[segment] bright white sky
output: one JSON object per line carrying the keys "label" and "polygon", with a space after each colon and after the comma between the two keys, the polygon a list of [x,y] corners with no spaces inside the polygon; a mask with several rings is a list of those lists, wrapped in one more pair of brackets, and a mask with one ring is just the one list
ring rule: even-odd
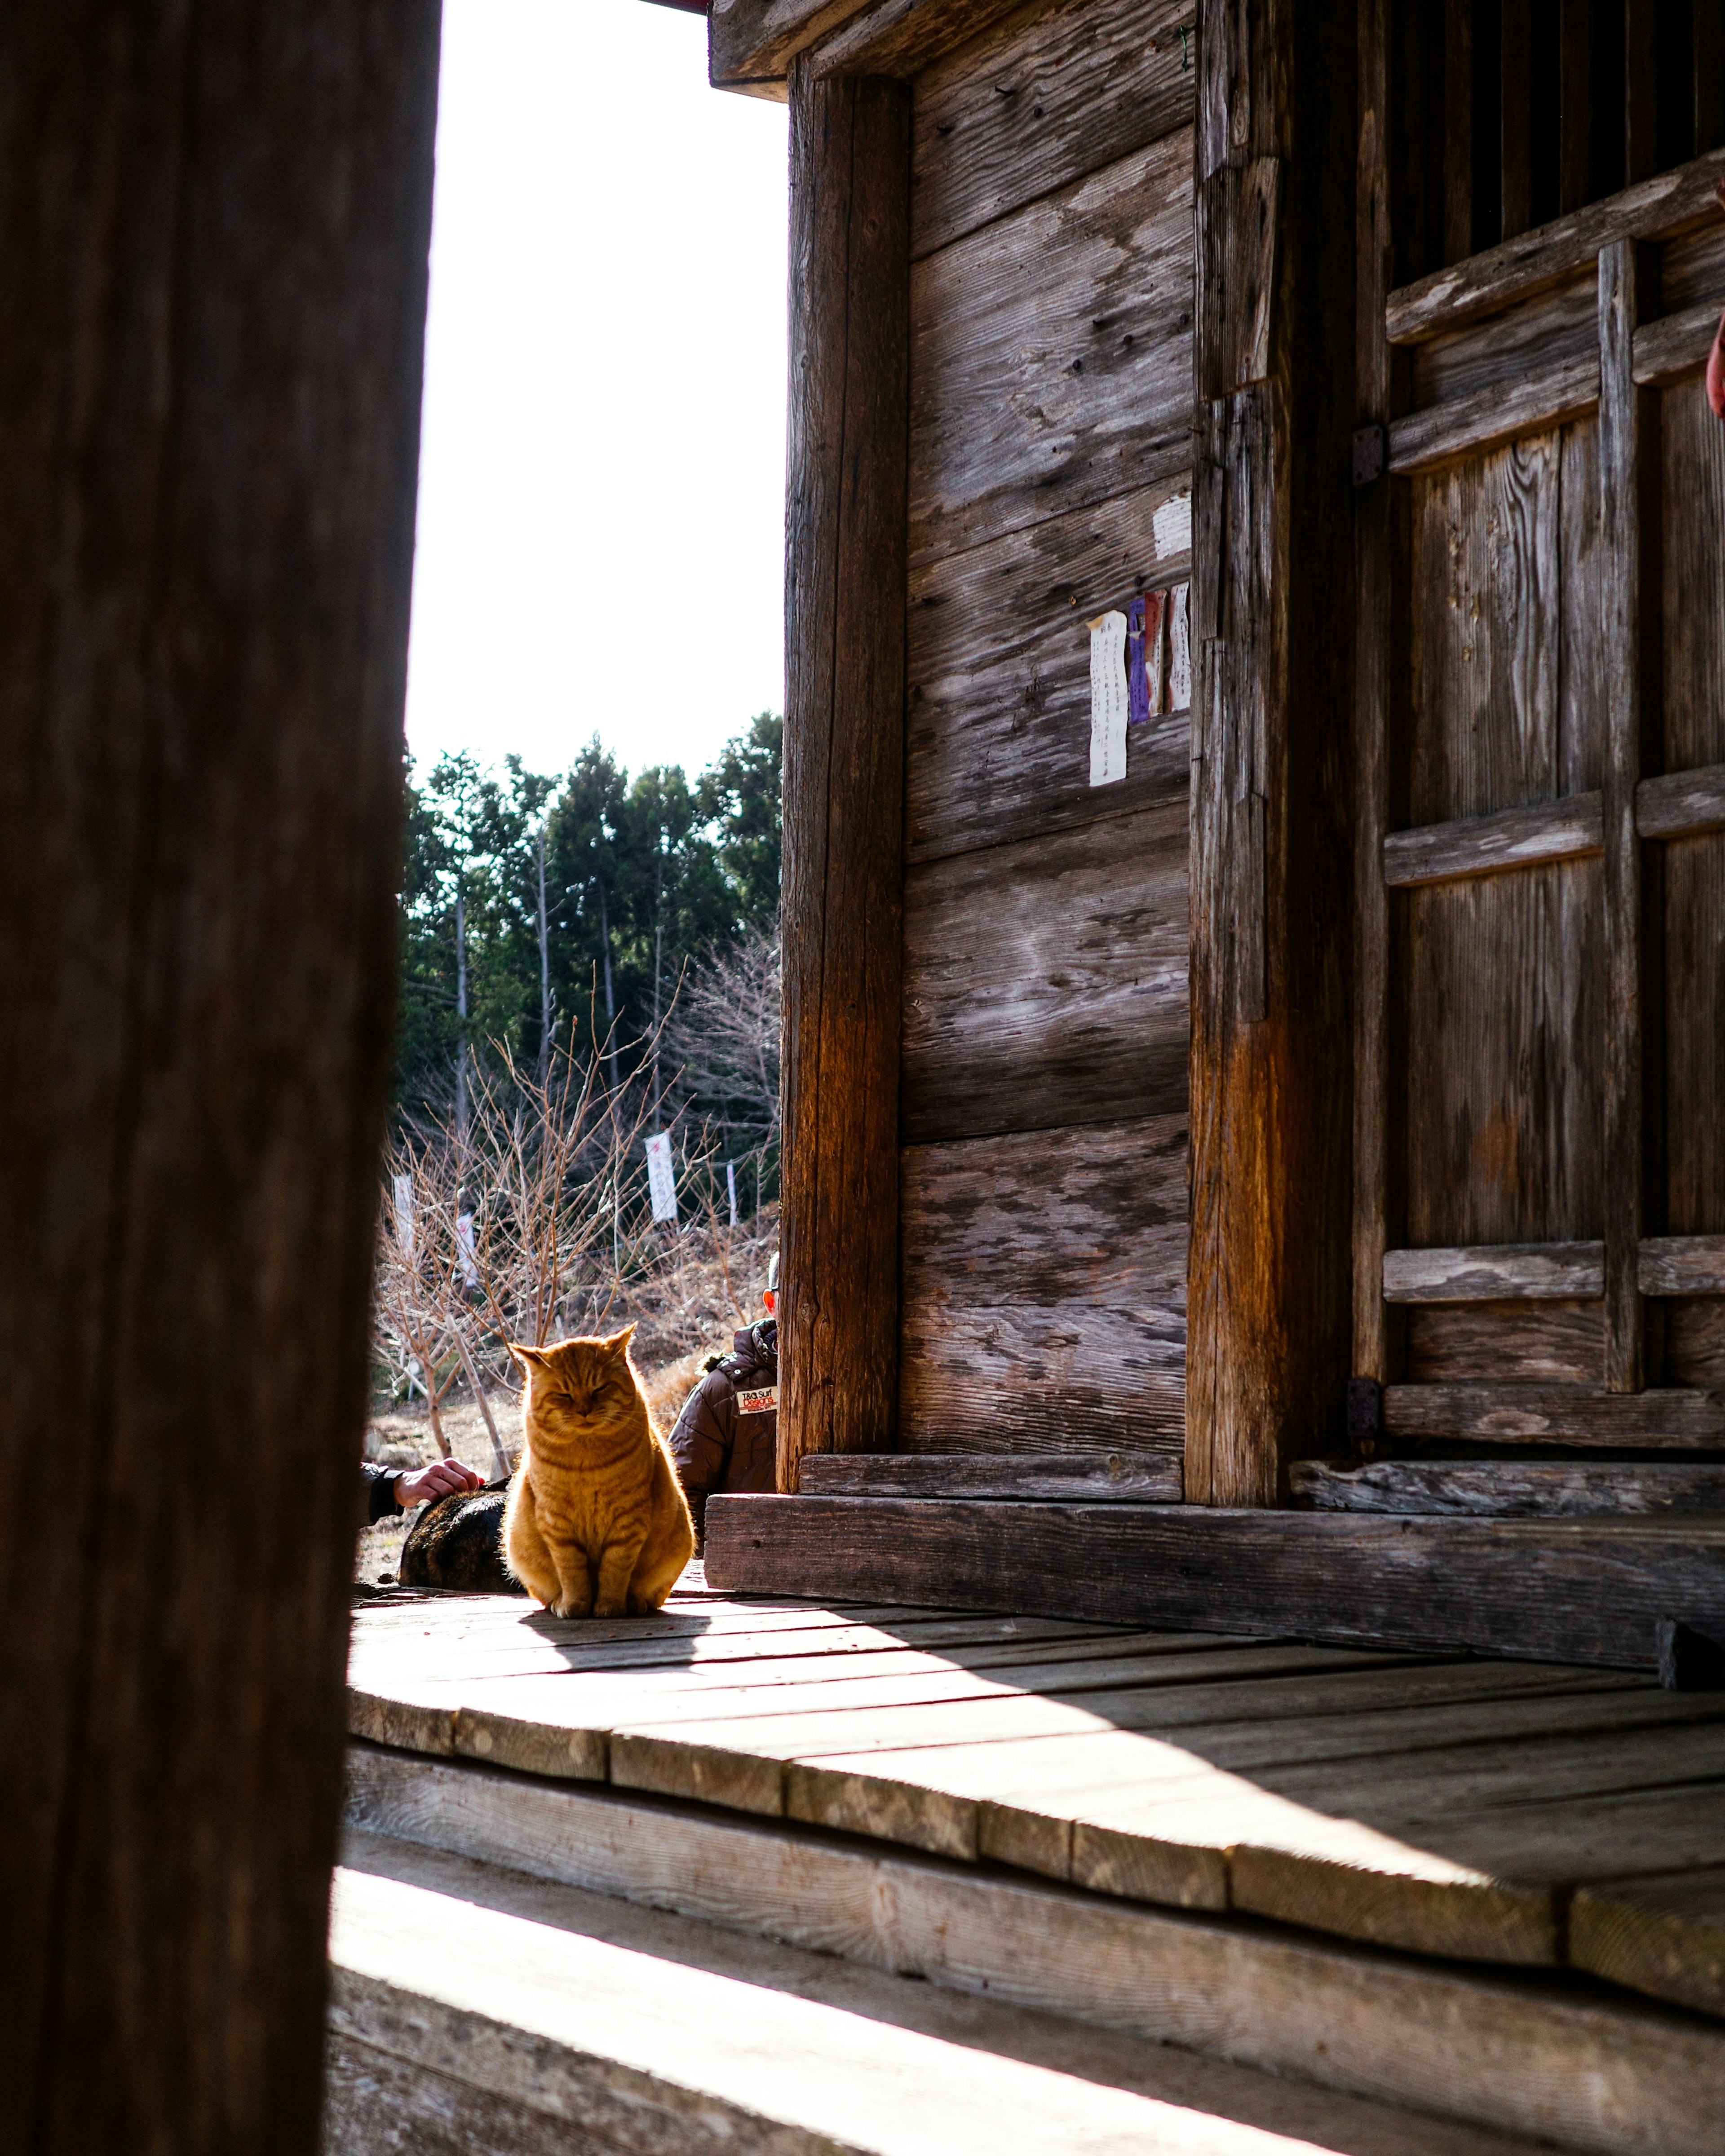
{"label": "bright white sky", "polygon": [[673,761],[696,771],[759,710],[781,708],[787,147],[784,107],[707,88],[703,18],[640,0],[445,0],[425,392],[408,705],[408,742],[423,767],[444,749],[471,748],[485,764],[517,750],[531,767],[560,773],[595,730],[630,770]]}

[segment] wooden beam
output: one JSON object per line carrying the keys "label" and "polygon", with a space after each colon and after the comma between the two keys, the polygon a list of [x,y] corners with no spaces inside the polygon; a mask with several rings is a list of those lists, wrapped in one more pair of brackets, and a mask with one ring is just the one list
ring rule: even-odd
{"label": "wooden beam", "polygon": [[1183,1496],[1181,1461],[1177,1455],[1099,1453],[1003,1455],[957,1454],[805,1455],[800,1486],[804,1493],[828,1496],[932,1496],[1178,1503]]}
{"label": "wooden beam", "polygon": [[878,79],[816,81],[799,64],[791,83],[791,372],[787,518],[784,937],[783,1332],[779,1486],[793,1490],[804,1451],[891,1450],[896,1421],[898,1340],[898,1115],[907,493],[910,95],[905,85]]}
{"label": "wooden beam", "polygon": [[1639,1255],[1639,1286],[1643,1296],[1725,1296],[1725,1235],[1688,1235],[1645,1239],[1640,1243]]}
{"label": "wooden beam", "polygon": [[1386,309],[1386,334],[1393,344],[1415,344],[1494,313],[1561,283],[1591,262],[1604,247],[1620,239],[1663,239],[1708,222],[1718,215],[1715,187],[1725,171],[1725,151],[1716,151],[1490,249],[1466,262],[1433,273],[1390,294]]}
{"label": "wooden beam", "polygon": [[1712,765],[1643,780],[1636,789],[1636,827],[1642,838],[1677,838],[1725,829],[1725,765]]}
{"label": "wooden beam", "polygon": [[[1394,677],[1392,571],[1395,518],[1393,490],[1381,475],[1356,489],[1353,754],[1353,1095],[1351,1257],[1352,1374],[1381,1384],[1393,1377],[1390,1322],[1380,1292],[1383,1256],[1392,1231],[1389,912],[1381,864],[1390,823],[1392,681]],[[1391,30],[1386,0],[1361,0],[1358,9],[1359,143],[1356,208],[1355,396],[1357,424],[1380,444],[1392,416],[1391,352],[1379,329],[1391,279],[1395,240],[1390,169]]]}
{"label": "wooden beam", "polygon": [[1414,888],[1564,860],[1594,857],[1603,850],[1602,796],[1595,792],[1568,797],[1555,803],[1511,809],[1485,816],[1391,833],[1382,844],[1382,880],[1390,888]]}
{"label": "wooden beam", "polygon": [[1331,391],[1353,367],[1356,23],[1352,5],[1273,14],[1214,9],[1200,22],[1196,160],[1197,316],[1191,901],[1193,1215],[1189,1266],[1186,1492],[1197,1504],[1275,1503],[1283,1453],[1300,1432],[1340,1418],[1349,1355],[1349,1035],[1345,978],[1336,942],[1348,914],[1348,637],[1317,631],[1350,617],[1353,558],[1350,503],[1336,475],[1348,469],[1352,414]]}
{"label": "wooden beam", "polygon": [[953,1606],[1049,1611],[1090,1619],[1332,1640],[1444,1646],[1637,1668],[1656,1666],[1656,1623],[1676,1614],[1701,1626],[1725,1624],[1725,1522],[1707,1521],[1485,1521],[1240,1510],[857,1498],[721,1496],[709,1501],[707,1578],[723,1591],[941,1598]]}
{"label": "wooden beam", "polygon": [[1389,431],[1389,467],[1398,475],[1409,475],[1471,457],[1496,444],[1584,416],[1596,407],[1599,393],[1598,360],[1585,353],[1531,372],[1517,378],[1409,413],[1394,421]]}
{"label": "wooden beam", "polygon": [[1383,1291],[1386,1301],[1397,1303],[1442,1304],[1528,1300],[1563,1300],[1597,1296],[1603,1292],[1604,1246],[1599,1241],[1477,1246],[1453,1249],[1408,1249],[1386,1251],[1384,1261]]}
{"label": "wooden beam", "polygon": [[1502,1383],[1460,1383],[1387,1387],[1382,1408],[1385,1430],[1407,1440],[1461,1440],[1518,1445],[1540,1442],[1656,1450],[1715,1450],[1725,1445],[1725,1399],[1715,1392],[1671,1389],[1627,1394],[1571,1388]]}
{"label": "wooden beam", "polygon": [[81,0],[0,24],[0,268],[10,300],[0,326],[0,871],[8,936],[1,1029],[0,1452],[11,1486],[52,1486],[0,1568],[8,1671],[0,1694],[0,1921],[9,2143],[48,2156],[122,2148],[312,2156],[317,2134],[327,1894],[341,1786],[341,1691],[367,1358],[367,1308],[397,968],[402,737],[438,58],[436,1],[304,0],[141,13],[122,0]]}
{"label": "wooden beam", "polygon": [[1602,250],[1599,262],[1600,543],[1604,551],[1605,767],[1604,793],[1605,957],[1604,1128],[1604,1363],[1606,1387],[1614,1392],[1635,1393],[1644,1382],[1645,1325],[1637,1275],[1646,1164],[1644,1106],[1644,915],[1640,841],[1635,813],[1644,747],[1658,755],[1660,595],[1658,577],[1660,420],[1658,393],[1637,387],[1633,372],[1633,340],[1641,314],[1657,311],[1658,267],[1633,241],[1616,241]]}
{"label": "wooden beam", "polygon": [[1633,377],[1637,386],[1665,388],[1705,369],[1718,321],[1719,308],[1712,300],[1637,326],[1634,339]]}
{"label": "wooden beam", "polygon": [[1318,1461],[1295,1463],[1289,1473],[1295,1501],[1318,1510],[1413,1514],[1455,1513],[1482,1517],[1695,1514],[1725,1515],[1725,1463],[1691,1464],[1448,1460],[1424,1461],[1380,1460],[1348,1469]]}

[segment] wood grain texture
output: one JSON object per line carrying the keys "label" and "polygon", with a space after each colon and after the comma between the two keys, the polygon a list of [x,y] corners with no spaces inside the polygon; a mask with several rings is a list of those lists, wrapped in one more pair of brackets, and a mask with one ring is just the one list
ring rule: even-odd
{"label": "wood grain texture", "polygon": [[1203,1625],[1332,1640],[1457,1646],[1633,1668],[1652,1668],[1656,1619],[1684,1609],[1699,1623],[1725,1622],[1725,1526],[1717,1522],[1419,1521],[1249,1509],[1096,1507],[851,1498],[721,1496],[711,1502],[707,1576],[727,1592],[939,1593],[954,1605],[998,1606],[1001,1598],[1102,1620]]}
{"label": "wood grain texture", "polygon": [[[1389,910],[1383,872],[1390,818],[1392,678],[1397,670],[1392,549],[1399,521],[1391,487],[1380,484],[1357,492],[1354,522],[1353,973],[1352,1347],[1350,1372],[1382,1383],[1394,1376],[1392,1328],[1381,1295],[1382,1262],[1392,1232],[1400,1240],[1399,1184],[1393,1184]],[[1389,349],[1380,331],[1395,253],[1390,169],[1391,36],[1384,0],[1363,0],[1357,9],[1359,110],[1356,210],[1355,396],[1358,418],[1365,424],[1386,428],[1394,410]]]}
{"label": "wood grain texture", "polygon": [[1677,1236],[1725,1233],[1725,1122],[1718,1106],[1725,1094],[1725,968],[1719,960],[1725,946],[1725,834],[1715,833],[1667,844],[1662,850],[1666,970],[1665,1019],[1665,1228]]}
{"label": "wood grain texture", "polygon": [[1637,385],[1666,388],[1704,369],[1717,328],[1721,306],[1710,298],[1697,305],[1638,326],[1634,336],[1633,377]]}
{"label": "wood grain texture", "polygon": [[1663,1304],[1661,1312],[1665,1335],[1664,1353],[1666,1378],[1671,1383],[1707,1389],[1725,1388],[1725,1298],[1684,1297]]}
{"label": "wood grain texture", "polygon": [[1350,1353],[1352,1194],[1335,1164],[1346,1157],[1352,1116],[1347,943],[1352,808],[1346,769],[1353,721],[1348,638],[1305,635],[1305,624],[1346,619],[1353,603],[1353,521],[1337,476],[1347,469],[1352,411],[1333,392],[1355,369],[1355,27],[1350,12],[1207,16],[1200,42],[1196,161],[1197,258],[1207,266],[1194,347],[1199,405],[1194,490],[1192,914],[1192,1251],[1189,1266],[1186,1493],[1195,1504],[1275,1503],[1283,1457],[1339,1420]]}
{"label": "wood grain texture", "polygon": [[[1141,2090],[1161,2100],[1154,2117],[1130,2120],[1128,2148],[1167,2138],[1168,2119],[1196,2117],[1200,2133],[1301,2142],[1348,2156],[1536,2156],[1518,2131],[1574,2148],[1604,2148],[1616,2119],[1635,2118],[1671,2156],[1706,2156],[1717,2058],[1717,2033],[1534,1975],[1506,1980],[1211,1917],[1183,1917],[823,1834],[558,1792],[531,1791],[519,1814],[504,1802],[506,1784],[454,1793],[448,1769],[418,1769],[432,1789],[405,1789],[398,1762],[367,1762],[367,1799],[387,1833],[350,1835],[331,2025],[343,2046],[367,2038],[398,2067],[436,2077],[451,2069],[554,2111],[565,2136],[581,2121],[625,2124],[632,2151],[716,2147],[739,2136],[730,2107],[685,2093],[695,2067],[685,2049],[666,2080],[636,2079],[627,2114],[577,2027],[542,2029],[529,2044],[482,2015],[444,2005],[453,1974],[466,2008],[493,1975],[521,1984],[529,2020],[605,1993],[606,1983],[543,1958],[562,1926],[607,1938],[673,2030],[688,2010],[650,1990],[656,1966],[721,1971],[730,1984],[693,2018],[722,2045],[768,2040],[805,2057],[811,2015],[827,1998],[844,2005],[866,2072],[902,2087],[901,2053],[882,2056],[881,2035],[950,2027],[961,2051],[978,2054],[977,2098],[999,2097],[1017,2059],[1051,2069],[1060,2099],[1053,2137],[1115,2152],[1071,2107],[1076,2087]],[[983,2107],[946,2123],[929,2099],[916,2117],[959,2145],[978,2124],[1018,2148],[1041,2122],[1021,2108],[989,2130]],[[809,1974],[792,1985],[758,1952],[761,1939],[816,1949]],[[780,1989],[804,1994],[803,2018],[793,2037],[760,2021]],[[398,1881],[417,1892],[366,1907],[360,1892]],[[1384,2105],[1350,2112],[1331,2092],[1358,2087]],[[686,2107],[659,2143],[645,2138],[680,2095]],[[942,2094],[974,2102],[956,2059]],[[403,2120],[421,2125],[404,2078]],[[672,1933],[664,1910],[701,1920]],[[1039,2029],[1014,2007],[1058,2019]],[[854,2102],[840,2138],[859,2130]],[[500,1918],[523,1923],[516,1943]]]}
{"label": "wood grain texture", "polygon": [[1380,1460],[1345,1469],[1319,1461],[1295,1462],[1289,1471],[1294,1502],[1317,1510],[1414,1514],[1455,1513],[1485,1517],[1697,1514],[1725,1515],[1725,1465],[1594,1465],[1569,1462],[1495,1460]]}
{"label": "wood grain texture", "polygon": [[1713,1391],[1663,1389],[1630,1394],[1512,1383],[1429,1383],[1386,1388],[1384,1409],[1385,1428],[1397,1437],[1417,1440],[1454,1440],[1515,1445],[1538,1442],[1671,1450],[1716,1448],[1725,1443],[1725,1397]]}
{"label": "wood grain texture", "polygon": [[1599,1383],[1603,1366],[1603,1328],[1600,1301],[1591,1300],[1570,1302],[1528,1302],[1450,1306],[1414,1306],[1408,1308],[1405,1374],[1412,1383],[1437,1383],[1484,1378],[1592,1387]]}
{"label": "wood grain texture", "polygon": [[786,80],[793,57],[820,36],[863,10],[866,0],[725,0],[725,5],[716,1],[709,13],[709,74],[714,87],[740,88],[757,84]]}
{"label": "wood grain texture", "polygon": [[909,92],[879,78],[822,84],[798,73],[792,96],[791,378],[787,508],[783,1250],[788,1293],[783,1329],[778,1473],[782,1487],[793,1487],[803,1450],[878,1449],[892,1442],[897,1396],[897,1183],[904,688]]}
{"label": "wood grain texture", "polygon": [[812,1455],[803,1463],[800,1488],[803,1493],[829,1496],[959,1496],[1129,1502],[1180,1502],[1183,1493],[1179,1458],[1173,1455],[1053,1452],[1009,1457],[964,1454]]}
{"label": "wood grain texture", "polygon": [[1391,471],[1407,476],[1455,464],[1517,438],[1544,431],[1589,414],[1597,406],[1599,393],[1598,359],[1585,356],[1548,364],[1445,403],[1432,405],[1392,421],[1388,433]]}
{"label": "wood grain texture", "polygon": [[1712,765],[1642,780],[1636,789],[1636,829],[1643,839],[1691,836],[1725,829],[1725,766]]}
{"label": "wood grain texture", "polygon": [[817,76],[876,74],[911,80],[937,64],[956,48],[974,41],[1012,13],[1022,0],[866,0],[845,20],[822,34],[807,49],[811,71]]}
{"label": "wood grain texture", "polygon": [[1583,860],[1412,891],[1403,901],[1407,1022],[1408,1235],[1413,1245],[1435,1247],[1597,1239],[1601,1229],[1604,1031],[1599,864]]}
{"label": "wood grain texture", "polygon": [[1569,1922],[1570,1955],[1576,1965],[1615,1983],[1717,2016],[1725,2015],[1725,1868],[1631,1877],[1582,1887],[1573,1900]]}
{"label": "wood grain texture", "polygon": [[1615,240],[1664,239],[1710,222],[1717,214],[1713,189],[1725,169],[1725,153],[1715,151],[1430,275],[1390,294],[1385,313],[1386,332],[1391,343],[1411,345],[1529,297],[1569,279]]}
{"label": "wood grain texture", "polygon": [[[345,0],[162,11],[81,0],[0,25],[0,263],[12,300],[1,328],[0,870],[11,933],[3,1013],[3,1459],[23,1487],[44,1429],[56,1428],[52,1502],[7,1556],[0,1591],[12,1657],[0,1714],[7,1759],[0,1882],[9,2143],[50,2156],[119,2148],[309,2156],[316,2143],[325,1909],[338,1800],[341,1661],[367,1366],[367,1300],[394,995],[402,737],[438,52],[438,9],[414,0],[387,13]],[[256,1477],[294,1491],[290,1507],[266,1517]]]}
{"label": "wood grain texture", "polygon": [[1407,395],[1414,409],[1442,405],[1553,367],[1598,360],[1597,275],[1591,258],[1583,268],[1561,285],[1453,330],[1440,333],[1404,352],[1400,362],[1407,378]]}
{"label": "wood grain texture", "polygon": [[913,1148],[903,1154],[901,1188],[905,1312],[901,1382],[901,1443],[917,1452],[1069,1453],[1118,1449],[1127,1456],[1180,1445],[1183,1430],[1188,1144],[1183,1116],[1169,1116]]}
{"label": "wood grain texture", "polygon": [[1640,1286],[1643,1296],[1725,1296],[1725,1235],[1651,1238],[1640,1242],[1639,1255]]}
{"label": "wood grain texture", "polygon": [[913,131],[912,249],[919,257],[1191,124],[1194,105],[1193,35],[1178,35],[1177,26],[1191,22],[1191,0],[1063,0],[1053,8],[1034,0],[978,38],[922,73],[916,83]]}
{"label": "wood grain texture", "polygon": [[916,566],[1190,467],[1192,275],[1191,138],[1182,130],[918,261],[911,273],[911,552]]}
{"label": "wood grain texture", "polygon": [[1131,816],[915,867],[905,881],[901,1127],[906,1141],[919,1142],[1180,1111],[1185,1104],[1187,1026],[1186,804],[1179,798]]}
{"label": "wood grain texture", "polygon": [[1386,1300],[1409,1303],[1496,1302],[1512,1300],[1564,1300],[1596,1296],[1603,1291],[1604,1245],[1597,1241],[1399,1250],[1385,1252],[1382,1289]]}
{"label": "wood grain texture", "polygon": [[1602,795],[1598,793],[1569,796],[1553,804],[1515,808],[1492,814],[1391,833],[1382,842],[1382,878],[1389,888],[1412,888],[1552,861],[1592,857],[1603,852]]}
{"label": "wood grain texture", "polygon": [[1189,573],[1189,552],[1160,552],[1153,530],[1157,510],[1191,490],[1190,470],[1181,470],[1152,485],[1028,526],[997,540],[912,568],[909,583],[906,855],[912,864],[1129,813],[1188,791],[1190,715],[1182,711],[1130,731],[1125,780],[1101,789],[1089,785],[1090,679],[1087,620],[1142,590],[1166,585]]}
{"label": "wood grain texture", "polygon": [[1644,1101],[1644,891],[1635,800],[1645,753],[1656,753],[1659,732],[1659,412],[1656,395],[1636,386],[1632,367],[1633,341],[1642,311],[1656,304],[1655,267],[1632,243],[1618,242],[1601,251],[1599,266],[1600,396],[1599,434],[1602,539],[1605,552],[1604,675],[1609,717],[1604,793],[1604,1346],[1606,1383],[1615,1392],[1639,1391],[1645,1375],[1645,1324],[1637,1276],[1637,1255],[1643,1229],[1647,1148]]}

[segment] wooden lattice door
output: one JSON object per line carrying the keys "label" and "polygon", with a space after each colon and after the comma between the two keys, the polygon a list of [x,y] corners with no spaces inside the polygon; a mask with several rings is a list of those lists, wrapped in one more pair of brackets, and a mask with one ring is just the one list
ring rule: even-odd
{"label": "wooden lattice door", "polygon": [[1383,16],[1367,22],[1360,341],[1363,428],[1355,442],[1358,531],[1353,1423],[1367,1451],[1466,1455],[1534,1446],[1618,1460],[1725,1449],[1725,431],[1707,406],[1702,374],[1725,291],[1725,220],[1712,197],[1725,158],[1710,154],[1394,290],[1391,74]]}

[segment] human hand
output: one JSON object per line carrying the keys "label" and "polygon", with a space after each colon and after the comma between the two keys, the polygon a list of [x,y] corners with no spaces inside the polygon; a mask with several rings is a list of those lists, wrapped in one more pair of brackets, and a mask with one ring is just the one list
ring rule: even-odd
{"label": "human hand", "polygon": [[483,1476],[454,1459],[439,1460],[417,1473],[405,1473],[398,1479],[395,1488],[398,1507],[405,1511],[420,1503],[452,1493],[480,1490],[484,1486]]}

